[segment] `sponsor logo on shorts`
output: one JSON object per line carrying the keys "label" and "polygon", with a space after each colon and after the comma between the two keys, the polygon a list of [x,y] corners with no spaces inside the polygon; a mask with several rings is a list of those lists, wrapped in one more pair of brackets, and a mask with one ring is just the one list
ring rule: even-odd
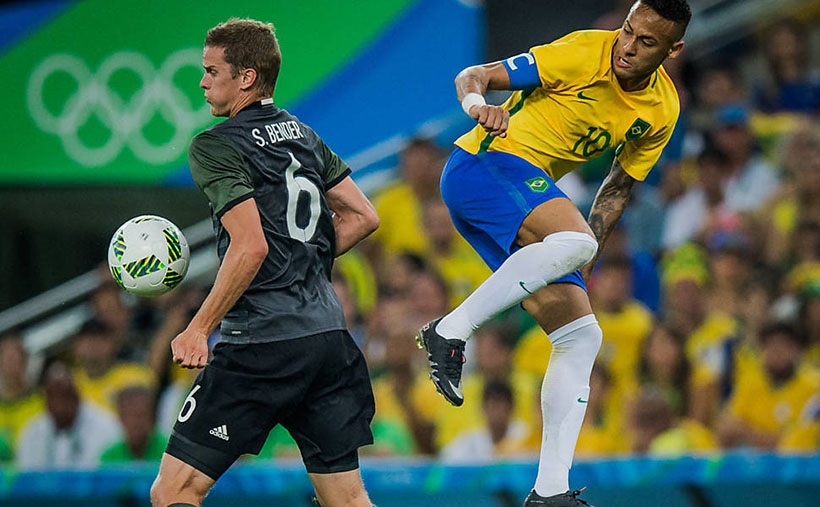
{"label": "sponsor logo on shorts", "polygon": [[221,425],[210,430],[210,434],[228,442],[229,438],[226,425]]}
{"label": "sponsor logo on shorts", "polygon": [[543,193],[549,188],[549,184],[544,177],[536,177],[526,181],[527,186],[533,191],[539,193]]}

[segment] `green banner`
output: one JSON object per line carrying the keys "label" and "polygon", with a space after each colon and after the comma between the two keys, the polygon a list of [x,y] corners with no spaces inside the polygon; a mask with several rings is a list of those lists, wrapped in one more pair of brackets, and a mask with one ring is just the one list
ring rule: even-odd
{"label": "green banner", "polygon": [[176,1],[113,2],[101,0],[88,0],[71,4],[51,21],[6,47],[0,57],[7,125],[3,137],[4,164],[0,164],[0,185],[94,184],[157,185],[187,162],[187,147],[192,135],[214,123],[200,88],[202,43],[208,28],[231,17],[248,17],[274,23],[284,59],[275,95],[276,104],[290,106],[341,69],[399,16],[415,0],[380,0],[287,2],[279,0],[230,2]]}

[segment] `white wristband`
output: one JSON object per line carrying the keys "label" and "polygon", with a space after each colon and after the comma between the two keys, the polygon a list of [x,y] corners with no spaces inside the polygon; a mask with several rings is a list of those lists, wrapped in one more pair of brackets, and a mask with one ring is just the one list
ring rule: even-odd
{"label": "white wristband", "polygon": [[481,106],[486,104],[485,100],[483,95],[473,92],[469,92],[471,93],[466,94],[462,100],[461,103],[462,108],[467,115],[470,116],[470,109],[475,105]]}

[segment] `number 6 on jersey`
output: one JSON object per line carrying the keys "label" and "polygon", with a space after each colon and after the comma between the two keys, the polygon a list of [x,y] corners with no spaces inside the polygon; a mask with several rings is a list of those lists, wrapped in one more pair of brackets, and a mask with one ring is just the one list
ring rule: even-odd
{"label": "number 6 on jersey", "polygon": [[[314,235],[321,211],[320,202],[320,192],[316,185],[308,179],[302,176],[295,176],[295,172],[303,166],[298,161],[290,151],[291,163],[286,170],[285,175],[288,194],[288,199],[286,216],[288,231],[291,238],[304,242],[309,241]],[[297,224],[296,216],[299,199],[301,192],[307,192],[309,199],[309,218],[306,227],[301,227]]]}

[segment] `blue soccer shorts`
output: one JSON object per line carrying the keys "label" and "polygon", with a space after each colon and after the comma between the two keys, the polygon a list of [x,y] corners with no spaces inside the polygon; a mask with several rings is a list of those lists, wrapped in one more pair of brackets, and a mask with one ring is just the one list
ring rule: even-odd
{"label": "blue soccer shorts", "polygon": [[[514,243],[518,232],[527,215],[540,204],[559,197],[567,197],[542,169],[517,156],[501,152],[484,152],[474,155],[456,146],[447,161],[441,177],[441,195],[448,208],[455,227],[494,272],[513,253],[521,247]],[[572,283],[586,289],[580,270],[555,280],[550,283]]]}

